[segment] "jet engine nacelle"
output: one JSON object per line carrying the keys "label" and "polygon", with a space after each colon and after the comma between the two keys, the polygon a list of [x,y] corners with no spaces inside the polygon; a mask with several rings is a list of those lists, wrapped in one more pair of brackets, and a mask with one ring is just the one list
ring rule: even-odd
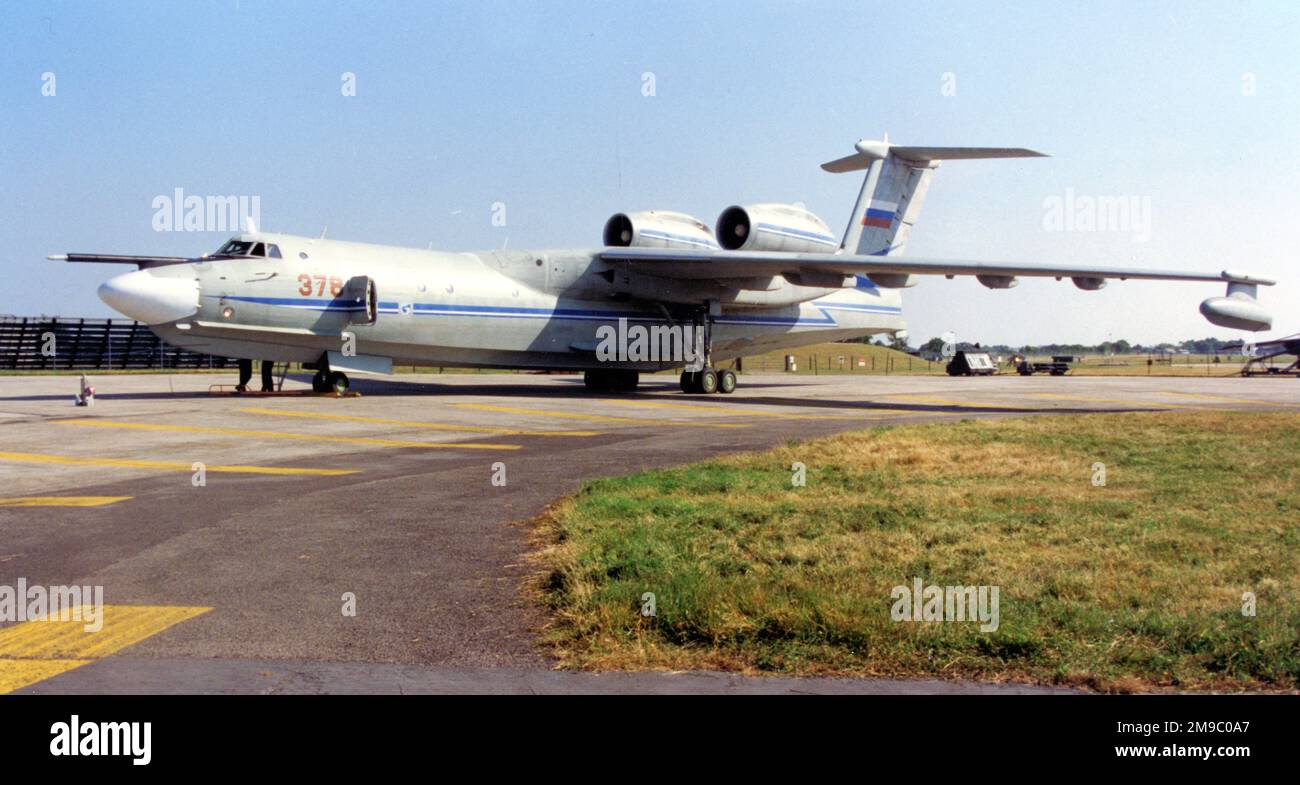
{"label": "jet engine nacelle", "polygon": [[1071,279],[1075,286],[1083,290],[1092,291],[1102,290],[1105,287],[1107,282],[1105,278],[1091,277],[1080,277],[1076,276]]}
{"label": "jet engine nacelle", "polygon": [[699,250],[717,250],[717,245],[707,225],[692,216],[677,212],[652,210],[639,212],[614,214],[606,223],[602,239],[605,246],[690,249]]}
{"label": "jet engine nacelle", "polygon": [[797,205],[772,204],[727,207],[720,215],[716,225],[716,238],[719,245],[725,250],[770,251],[805,253],[833,253],[838,250],[840,243],[823,220]]}

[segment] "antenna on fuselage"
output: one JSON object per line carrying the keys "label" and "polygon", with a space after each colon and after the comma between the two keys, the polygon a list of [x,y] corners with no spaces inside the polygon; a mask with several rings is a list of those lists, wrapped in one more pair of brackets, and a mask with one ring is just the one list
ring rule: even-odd
{"label": "antenna on fuselage", "polygon": [[323,228],[321,233],[318,239],[325,239],[328,228],[328,225],[325,225]]}

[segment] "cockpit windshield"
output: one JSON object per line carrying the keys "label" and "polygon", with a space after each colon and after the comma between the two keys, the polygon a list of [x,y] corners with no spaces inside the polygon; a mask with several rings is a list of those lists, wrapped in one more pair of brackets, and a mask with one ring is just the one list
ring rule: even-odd
{"label": "cockpit windshield", "polygon": [[235,240],[231,240],[219,249],[216,255],[221,256],[247,256],[253,245],[253,242],[248,242]]}
{"label": "cockpit windshield", "polygon": [[268,257],[277,259],[282,258],[278,245],[259,242],[235,240],[233,239],[224,244],[212,257]]}

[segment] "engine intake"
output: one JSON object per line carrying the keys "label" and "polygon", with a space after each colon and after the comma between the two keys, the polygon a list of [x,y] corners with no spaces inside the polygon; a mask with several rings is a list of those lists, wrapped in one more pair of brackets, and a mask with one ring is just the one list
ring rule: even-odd
{"label": "engine intake", "polygon": [[720,214],[716,226],[716,238],[719,245],[726,250],[773,251],[808,253],[834,253],[839,247],[840,241],[833,236],[825,222],[807,210],[794,205],[774,204],[730,206]]}
{"label": "engine intake", "polygon": [[605,223],[603,238],[604,245],[620,247],[640,247],[715,250],[717,245],[706,224],[690,215],[668,211],[642,211],[616,214]]}

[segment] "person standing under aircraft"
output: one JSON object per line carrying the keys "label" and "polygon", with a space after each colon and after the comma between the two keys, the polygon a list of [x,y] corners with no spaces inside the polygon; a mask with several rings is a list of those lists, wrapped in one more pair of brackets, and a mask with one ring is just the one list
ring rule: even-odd
{"label": "person standing under aircraft", "polygon": [[251,379],[252,373],[252,360],[248,359],[238,359],[239,381],[235,389],[240,393],[246,392],[248,383]]}

